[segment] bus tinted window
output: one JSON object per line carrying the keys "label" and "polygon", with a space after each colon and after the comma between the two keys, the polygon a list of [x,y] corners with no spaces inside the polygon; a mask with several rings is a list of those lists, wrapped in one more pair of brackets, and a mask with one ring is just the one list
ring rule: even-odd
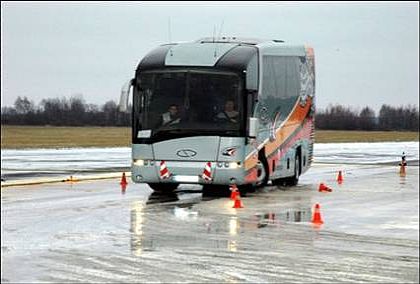
{"label": "bus tinted window", "polygon": [[249,90],[258,90],[258,59],[257,55],[254,55],[252,59],[250,61],[247,67],[246,74],[246,88]]}
{"label": "bus tinted window", "polygon": [[138,95],[134,97],[134,106],[137,127],[137,131],[142,130],[152,130],[152,136],[159,133],[167,135],[172,134],[184,134],[188,132],[192,135],[212,134],[239,136],[243,121],[242,116],[241,85],[239,77],[234,74],[213,72],[213,73],[206,72],[180,71],[165,71],[160,72],[146,72],[140,75]]}
{"label": "bus tinted window", "polygon": [[263,56],[263,74],[262,91],[263,95],[266,99],[265,104],[267,106],[269,115],[273,120],[278,112],[283,120],[289,113],[295,104],[300,92],[299,58],[290,56]]}

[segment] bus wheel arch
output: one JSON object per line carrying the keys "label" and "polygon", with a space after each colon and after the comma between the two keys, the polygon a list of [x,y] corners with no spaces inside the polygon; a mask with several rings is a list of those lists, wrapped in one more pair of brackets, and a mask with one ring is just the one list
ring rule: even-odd
{"label": "bus wheel arch", "polygon": [[272,182],[273,185],[286,186],[293,186],[297,185],[300,176],[302,172],[302,148],[300,145],[296,148],[295,152],[294,159],[292,159],[291,158],[292,164],[294,160],[294,169],[293,176],[285,177],[283,178],[273,179]]}
{"label": "bus wheel arch", "polygon": [[257,171],[258,171],[257,177],[258,175],[258,180],[256,186],[260,186],[262,187],[266,185],[267,185],[269,178],[269,168],[267,159],[265,153],[265,147],[263,147],[258,153],[258,157],[259,163]]}
{"label": "bus wheel arch", "polygon": [[[296,150],[295,157],[295,164],[297,161],[299,166],[298,169],[299,169],[297,173],[297,174],[299,177],[302,173],[302,147],[303,146],[299,145]],[[295,165],[296,167],[296,164]]]}
{"label": "bus wheel arch", "polygon": [[302,147],[300,146],[299,145],[296,149],[295,153],[294,166],[294,175],[290,178],[289,183],[289,185],[294,186],[298,184],[299,178],[302,172]]}

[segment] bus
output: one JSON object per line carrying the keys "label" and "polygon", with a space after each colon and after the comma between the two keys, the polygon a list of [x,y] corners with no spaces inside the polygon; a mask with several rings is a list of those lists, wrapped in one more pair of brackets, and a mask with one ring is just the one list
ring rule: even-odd
{"label": "bus", "polygon": [[134,77],[123,86],[120,99],[120,111],[127,111],[130,97],[132,97],[132,180],[136,183],[147,183],[154,191],[173,191],[181,184],[197,184],[212,187],[236,185],[241,189],[263,186],[270,182],[274,185],[296,185],[300,175],[310,168],[313,158],[315,98],[315,69],[313,48],[305,45],[290,45],[281,40],[270,40],[223,37],[219,38],[204,38],[190,42],[164,44],[149,52],[138,64]]}

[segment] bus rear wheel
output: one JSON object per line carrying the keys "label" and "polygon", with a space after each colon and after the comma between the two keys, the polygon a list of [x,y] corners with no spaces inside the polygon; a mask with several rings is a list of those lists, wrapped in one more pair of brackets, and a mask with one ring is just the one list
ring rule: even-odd
{"label": "bus rear wheel", "polygon": [[150,183],[148,184],[155,192],[164,193],[171,193],[180,185],[177,183]]}
{"label": "bus rear wheel", "polygon": [[294,172],[294,176],[290,177],[288,181],[288,185],[293,186],[297,185],[299,180],[299,176],[301,172],[300,157],[300,156],[298,153],[295,157],[295,163]]}

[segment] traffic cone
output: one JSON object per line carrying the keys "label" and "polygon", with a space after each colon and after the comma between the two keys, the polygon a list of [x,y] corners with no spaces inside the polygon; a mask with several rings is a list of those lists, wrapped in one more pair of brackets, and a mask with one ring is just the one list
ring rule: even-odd
{"label": "traffic cone", "polygon": [[166,179],[170,177],[171,175],[171,174],[168,169],[166,165],[165,161],[161,161],[160,166],[160,178],[162,179]]}
{"label": "traffic cone", "polygon": [[338,173],[338,175],[337,180],[338,184],[342,184],[343,183],[343,179],[342,172],[341,169]]}
{"label": "traffic cone", "polygon": [[406,159],[405,153],[403,152],[401,159],[401,163],[399,164],[400,166],[400,170],[399,172],[401,177],[405,177],[406,176],[406,172],[405,168],[407,164]]}
{"label": "traffic cone", "polygon": [[123,172],[120,184],[122,185],[120,186],[126,186],[128,183],[126,179],[126,177],[125,172]]}
{"label": "traffic cone", "polygon": [[238,189],[236,185],[232,185],[230,186],[231,194],[230,199],[232,200],[236,200],[235,199],[238,194]]}
{"label": "traffic cone", "polygon": [[326,192],[324,191],[328,192],[332,192],[332,188],[331,188],[327,186],[323,183],[320,183],[319,188],[319,192]]}
{"label": "traffic cone", "polygon": [[312,221],[311,221],[313,224],[320,225],[324,223],[322,220],[321,214],[320,211],[320,206],[318,203],[315,205],[315,209],[312,219]]}
{"label": "traffic cone", "polygon": [[275,214],[273,213],[269,213],[268,216],[268,220],[272,222],[270,223],[274,223],[275,221],[274,222],[275,218]]}
{"label": "traffic cone", "polygon": [[124,194],[125,194],[126,190],[127,184],[125,184],[121,183],[121,193]]}
{"label": "traffic cone", "polygon": [[238,191],[235,197],[235,199],[234,204],[232,208],[238,209],[239,208],[243,208],[242,201],[241,203],[240,195],[239,191]]}
{"label": "traffic cone", "polygon": [[72,177],[74,176],[70,176],[70,178],[65,181],[71,182],[75,182],[78,180],[75,178]]}
{"label": "traffic cone", "polygon": [[211,174],[211,162],[207,162],[204,169],[202,176],[203,179],[209,181],[213,180],[212,179]]}
{"label": "traffic cone", "polygon": [[405,177],[406,175],[405,165],[406,164],[402,163],[400,165],[400,172],[399,170],[400,177]]}

